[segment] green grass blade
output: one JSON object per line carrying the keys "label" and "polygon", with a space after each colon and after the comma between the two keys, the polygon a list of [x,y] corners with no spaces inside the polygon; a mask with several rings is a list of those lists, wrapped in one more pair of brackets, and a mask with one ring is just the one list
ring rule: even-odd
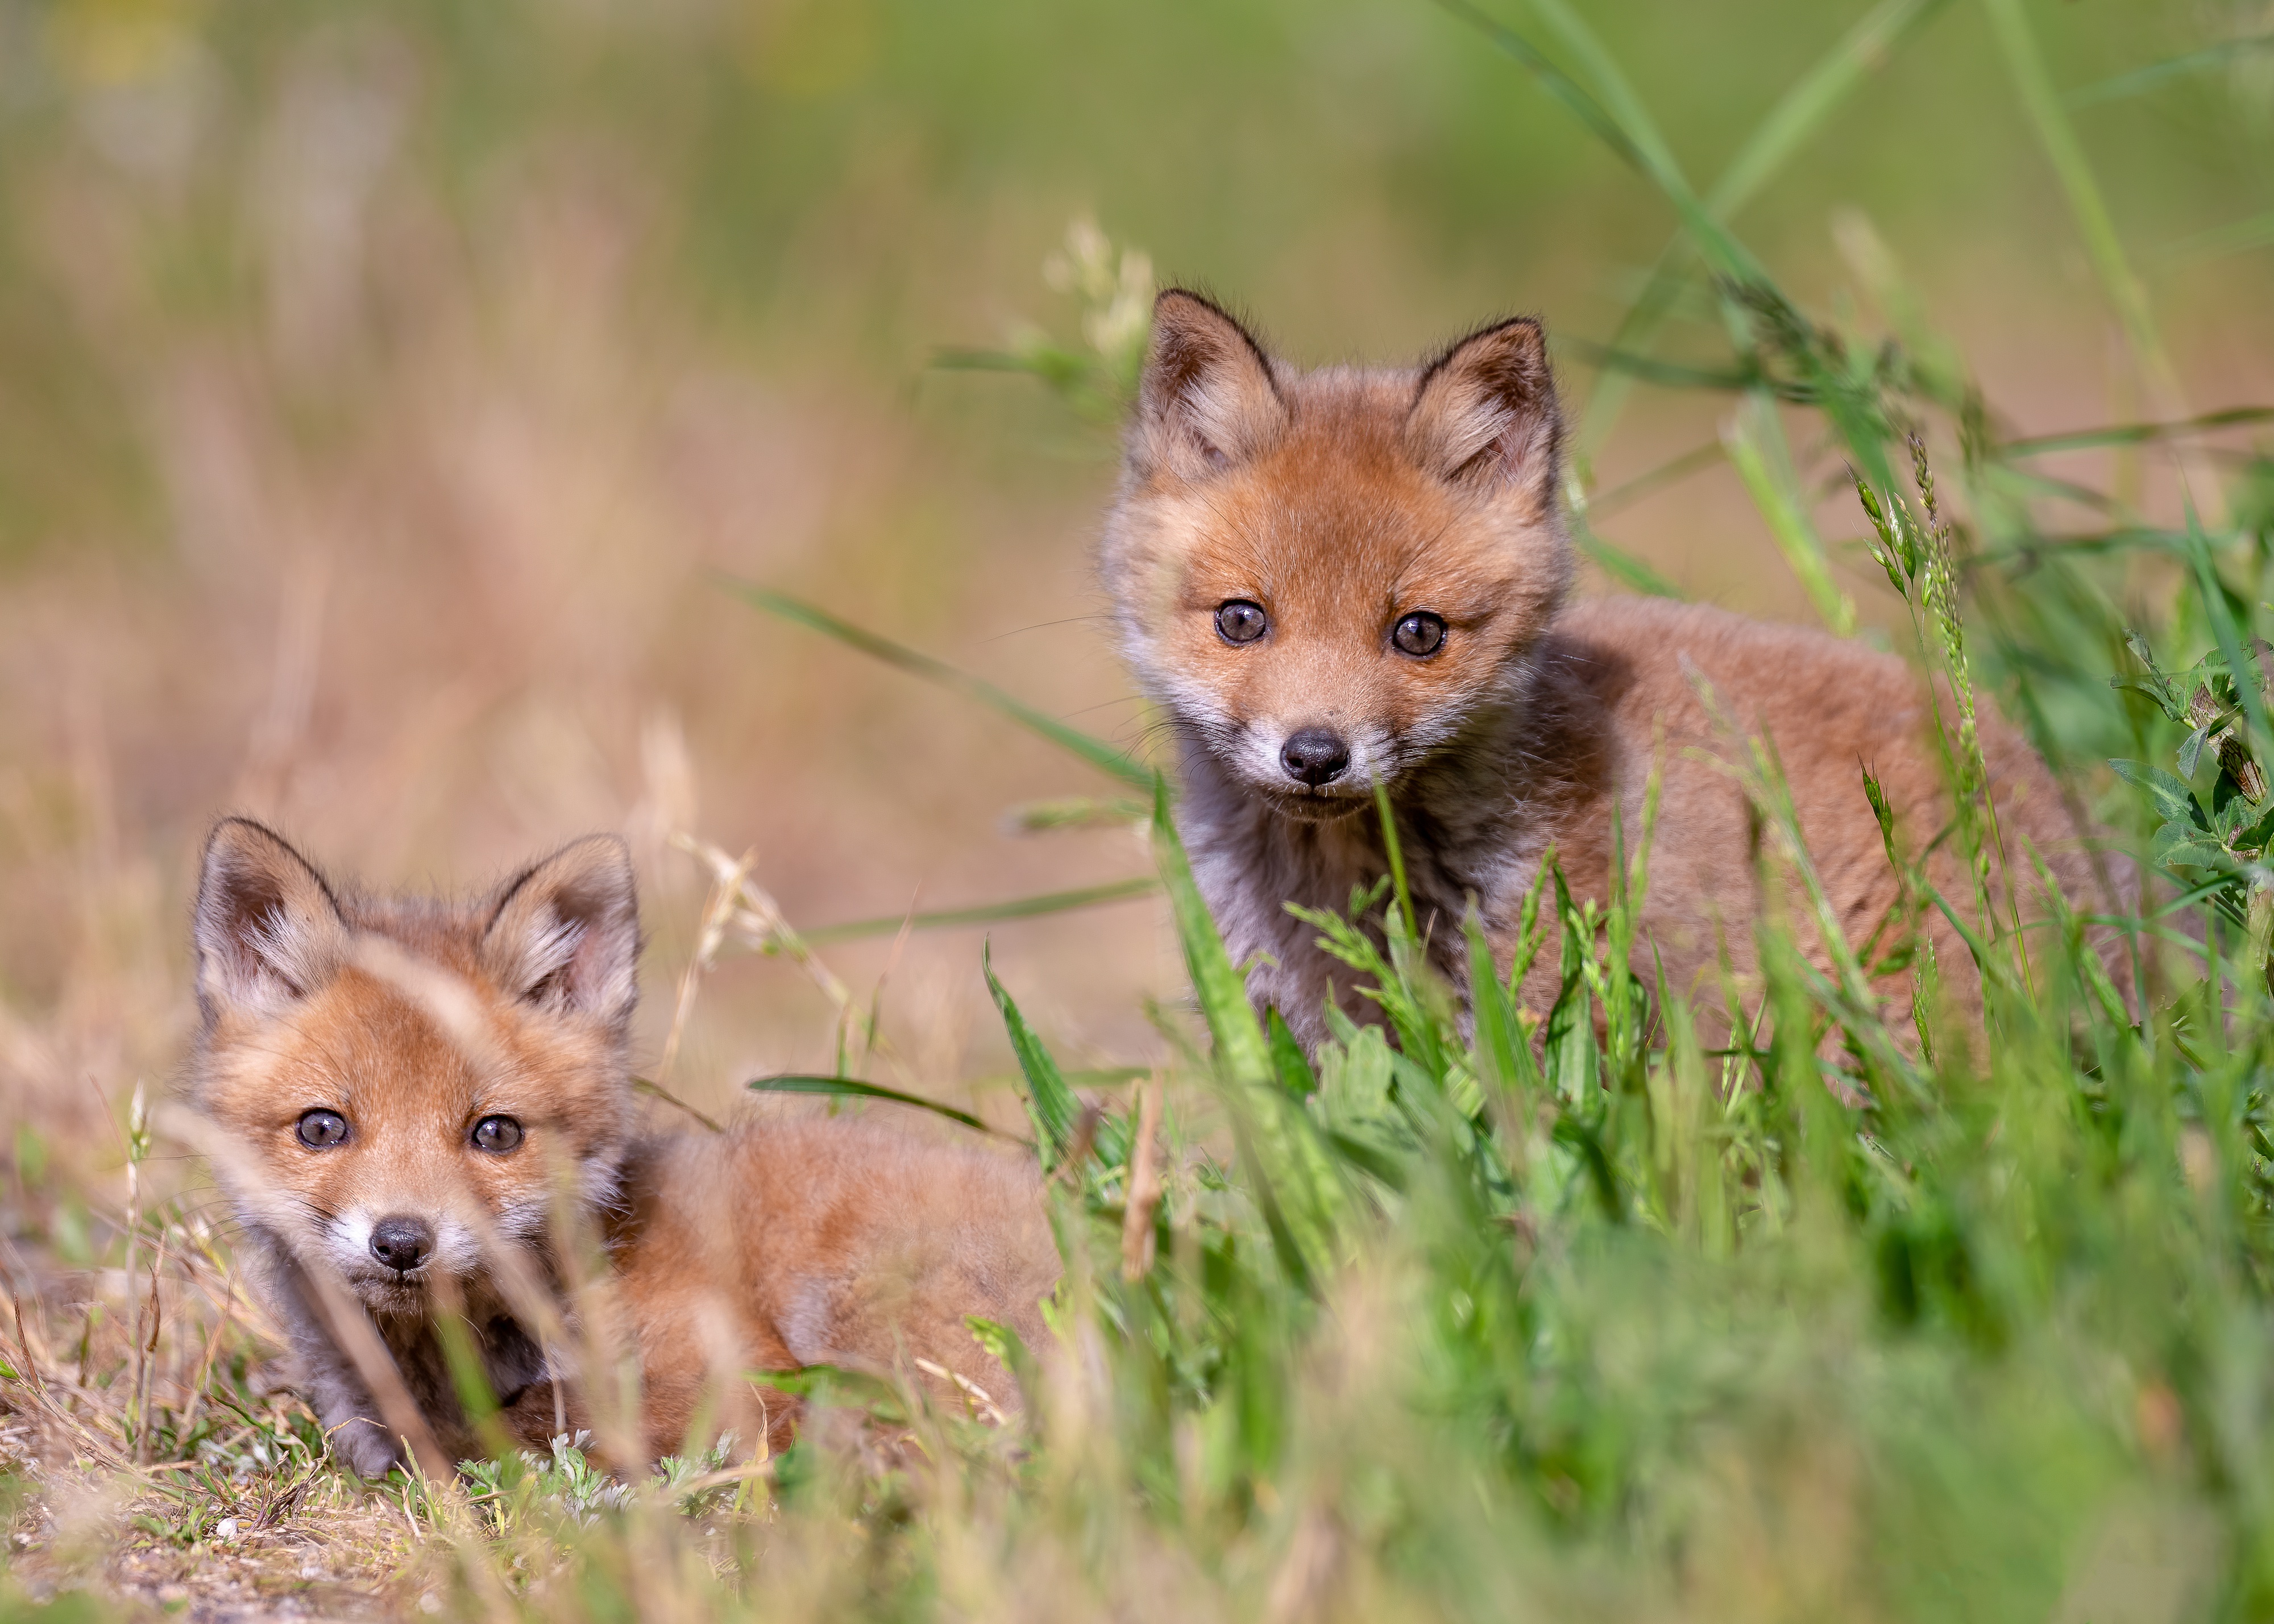
{"label": "green grass blade", "polygon": [[1773,402],[1764,394],[1749,396],[1723,431],[1727,454],[1768,524],[1774,541],[1828,628],[1841,637],[1852,635],[1856,621],[1853,598],[1834,580],[1829,556],[1808,509]]}
{"label": "green grass blade", "polygon": [[1561,36],[1565,46],[1589,69],[1597,103],[1624,137],[1627,149],[1675,211],[1708,267],[1721,275],[1743,282],[1766,282],[1765,267],[1713,217],[1693,190],[1653,120],[1607,49],[1566,0],[1531,0],[1532,10]]}
{"label": "green grass blade", "polygon": [[772,1075],[750,1080],[746,1086],[752,1092],[786,1094],[881,1100],[923,1109],[985,1133],[1012,1139],[972,1114],[922,1097],[856,1079],[828,1075],[792,1073]]}
{"label": "green grass blade", "polygon": [[2218,648],[2225,658],[2250,729],[2250,742],[2262,752],[2274,737],[2274,730],[2270,730],[2259,680],[2255,680],[2255,662],[2245,658],[2245,633],[2236,624],[2217,573],[2208,539],[2189,512],[2190,560]]}
{"label": "green grass blade", "polygon": [[1472,904],[1464,921],[1469,955],[1476,1070],[1480,1080],[1504,1094],[1515,1090],[1519,1074],[1516,1049],[1525,1041],[1516,1028],[1512,998],[1502,981],[1480,917]]}
{"label": "green grass blade", "polygon": [[1581,86],[1524,35],[1499,21],[1467,0],[1437,0],[1443,9],[1480,32],[1497,48],[1526,68],[1551,97],[1561,102],[1594,134],[1632,166],[1646,171],[1648,162],[1609,115]]}
{"label": "green grass blade", "polygon": [[2240,56],[2274,49],[2274,34],[2262,34],[2222,41],[2074,89],[2064,98],[2071,108],[2082,108],[2141,94],[2173,79],[2191,76],[2224,67]]}
{"label": "green grass blade", "polygon": [[1992,26],[2024,106],[2064,193],[2087,252],[2148,383],[2173,401],[2180,398],[2177,380],[2153,320],[2145,289],[2128,261],[2112,219],[2067,112],[2055,88],[2022,0],[1984,0]]}
{"label": "green grass blade", "polygon": [[900,929],[922,930],[965,928],[1032,918],[1129,901],[1154,895],[1160,888],[1159,880],[1149,876],[1133,879],[965,908],[877,917],[801,930],[800,939],[809,946],[897,934]]}
{"label": "green grass blade", "polygon": [[2199,232],[2172,244],[2155,257],[2166,263],[2182,263],[2274,245],[2274,213],[2266,213]]}
{"label": "green grass blade", "polygon": [[727,590],[764,612],[818,632],[888,665],[977,701],[1105,772],[1135,786],[1149,790],[1156,780],[1153,772],[1107,742],[1065,724],[1020,701],[990,682],[850,623],[792,596],[731,577],[721,578]]}
{"label": "green grass blade", "polygon": [[2206,413],[2174,422],[2122,425],[2005,441],[1995,448],[1997,455],[2007,459],[2058,454],[2074,450],[2141,444],[2205,433],[2226,427],[2274,421],[2274,407],[2238,407]]}
{"label": "green grass blade", "polygon": [[1574,543],[1582,554],[1612,578],[1633,591],[1679,600],[1688,597],[1682,589],[1644,560],[1599,537],[1575,514],[1571,524]]}
{"label": "green grass blade", "polygon": [[1053,1057],[1026,1021],[1012,996],[992,971],[990,953],[983,948],[983,973],[1005,1026],[1007,1034],[1028,1086],[1027,1106],[1035,1125],[1045,1173],[1054,1170],[1073,1141],[1082,1108]]}
{"label": "green grass blade", "polygon": [[1782,94],[1733,156],[1705,198],[1706,206],[1717,218],[1727,219],[1747,205],[1806,145],[1868,75],[1883,66],[1904,38],[1944,9],[1949,0],[1882,0],[1854,25]]}
{"label": "green grass blade", "polygon": [[1171,818],[1165,785],[1156,787],[1153,834],[1155,849],[1197,1001],[1214,1039],[1216,1063],[1241,1161],[1283,1269],[1299,1291],[1314,1295],[1332,1247],[1341,1194],[1314,1124],[1276,1068],[1270,1041],[1192,876],[1189,861]]}
{"label": "green grass blade", "polygon": [[1197,1000],[1215,1041],[1219,1060],[1229,1076],[1245,1082],[1268,1082],[1275,1076],[1265,1034],[1248,999],[1243,977],[1231,961],[1192,876],[1189,861],[1169,814],[1165,781],[1156,788],[1153,829],[1154,848]]}
{"label": "green grass blade", "polygon": [[1718,440],[1692,449],[1622,482],[1618,486],[1590,494],[1574,505],[1592,521],[1646,497],[1724,460],[1724,449]]}
{"label": "green grass blade", "polygon": [[[1883,64],[1905,36],[1941,10],[1948,0],[1882,0],[1789,87],[1745,140],[1704,199],[1705,211],[1725,222],[1751,200],[1803,147],[1869,73]],[[1614,329],[1613,350],[1646,353],[1663,327],[1690,259],[1689,238],[1678,235],[1661,253],[1642,293]],[[1602,377],[1590,397],[1575,438],[1578,456],[1586,461],[1606,441],[1633,385],[1630,376],[1615,374]]]}

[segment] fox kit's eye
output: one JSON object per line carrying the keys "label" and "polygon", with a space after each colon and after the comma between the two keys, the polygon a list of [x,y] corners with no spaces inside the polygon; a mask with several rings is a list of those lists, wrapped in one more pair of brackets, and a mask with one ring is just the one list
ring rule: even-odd
{"label": "fox kit's eye", "polygon": [[303,1145],[313,1149],[329,1148],[345,1141],[349,1136],[349,1124],[343,1116],[332,1110],[318,1109],[305,1112],[297,1121],[297,1136]]}
{"label": "fox kit's eye", "polygon": [[502,1154],[513,1151],[523,1141],[523,1128],[515,1118],[504,1116],[491,1116],[478,1121],[471,1132],[471,1142],[477,1148],[493,1154]]}
{"label": "fox kit's eye", "polygon": [[1269,626],[1268,617],[1261,606],[1249,600],[1237,599],[1225,602],[1216,611],[1215,624],[1220,636],[1226,642],[1236,645],[1252,643],[1262,636]]}
{"label": "fox kit's eye", "polygon": [[1398,621],[1393,629],[1392,641],[1400,652],[1414,658],[1426,658],[1437,652],[1444,643],[1447,629],[1445,621],[1435,613],[1425,611],[1408,614]]}

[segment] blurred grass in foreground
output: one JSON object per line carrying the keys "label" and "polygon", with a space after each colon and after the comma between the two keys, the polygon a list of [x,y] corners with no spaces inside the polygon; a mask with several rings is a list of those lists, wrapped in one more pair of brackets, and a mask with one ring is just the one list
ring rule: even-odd
{"label": "blurred grass in foreground", "polygon": [[[323,1462],[304,1411],[255,1381],[262,1326],[194,1207],[128,1203],[95,1243],[82,1197],[58,1195],[51,1243],[107,1284],[81,1316],[34,1301],[0,1327],[16,1497],[18,1595],[91,1572],[166,1599],[168,1583],[267,1595],[348,1579],[419,1612],[556,1618],[861,1617],[2240,1619],[2274,1617],[2274,1140],[2269,1140],[2271,730],[2259,637],[2273,630],[2274,484],[2250,415],[2191,423],[2018,5],[1988,4],[2022,104],[2091,244],[2153,417],[2056,445],[2015,440],[1931,332],[1875,342],[1801,307],[1673,162],[1669,144],[1575,8],[1534,0],[1520,26],[1481,32],[1667,196],[1684,232],[1668,290],[1646,288],[1607,364],[1734,396],[1728,450],[1827,621],[1848,620],[1804,493],[1848,485],[1919,664],[1946,683],[1954,843],[1976,857],[1996,841],[1962,706],[1995,691],[2059,760],[2120,762],[2086,786],[2151,855],[2157,883],[2129,933],[2141,1002],[2119,997],[2074,919],[2024,937],[1996,894],[1933,897],[1916,872],[1871,953],[1919,978],[1923,1030],[1888,1031],[1858,961],[1810,965],[1784,921],[1764,926],[1764,983],[1729,1051],[1702,1050],[1684,1005],[1629,969],[1651,831],[1629,829],[1622,890],[1582,904],[1544,878],[1529,946],[1563,968],[1553,1009],[1519,1008],[1517,967],[1472,956],[1470,1024],[1426,972],[1397,876],[1318,928],[1376,987],[1387,1028],[1345,1026],[1314,1066],[1252,1014],[1156,797],[1151,836],[1198,1012],[1156,1011],[1168,1060],[1135,1087],[1087,1101],[998,981],[1068,1260],[1055,1350],[1025,1369],[1029,1417],[1010,1430],[930,1407],[916,1389],[858,1397],[896,1451],[832,1447],[813,1435],[778,1459],[678,1461],[643,1485],[603,1480],[571,1444],[440,1485],[396,1478],[360,1497]],[[2127,495],[2040,473],[2042,459],[2082,442],[2168,451],[2187,500],[2176,523]],[[1910,943],[1926,907],[1965,923],[1988,994],[1981,1034],[1935,1025],[1937,966]],[[1764,831],[1764,880],[1806,918],[1809,873],[1773,756],[1756,750],[1744,782]],[[1101,324],[1092,350],[1030,343],[1007,357],[1089,409],[1117,377],[1127,335]],[[1675,364],[1651,353],[1649,305],[1675,296],[1711,302],[1727,353]],[[1063,734],[998,690],[782,599],[809,626]],[[828,972],[719,853],[720,895],[818,979]],[[839,1052],[857,1070],[876,1053],[858,996],[835,982]],[[1795,105],[1842,83],[1850,36]],[[1760,146],[1768,168],[1803,142],[1805,118]],[[1118,752],[1063,736],[1073,759],[1121,771]],[[139,1110],[124,1129],[131,1169],[153,1154]],[[40,1180],[37,1135],[18,1146],[19,1177]]]}

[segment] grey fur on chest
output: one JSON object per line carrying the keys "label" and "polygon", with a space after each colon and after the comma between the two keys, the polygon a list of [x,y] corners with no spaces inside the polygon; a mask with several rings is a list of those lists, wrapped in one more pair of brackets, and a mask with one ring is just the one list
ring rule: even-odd
{"label": "grey fur on chest", "polygon": [[[1329,823],[1302,823],[1283,816],[1233,783],[1198,741],[1186,741],[1178,819],[1196,879],[1234,962],[1246,966],[1247,991],[1259,1010],[1276,1007],[1299,1043],[1314,1051],[1331,1035],[1324,1011],[1330,1000],[1356,1023],[1379,1019],[1374,1002],[1359,994],[1360,974],[1318,948],[1319,929],[1289,913],[1289,905],[1348,914],[1354,892],[1376,887],[1390,871],[1380,820],[1370,808]],[[1496,945],[1511,935],[1523,897],[1535,876],[1547,838],[1533,811],[1539,797],[1531,774],[1508,769],[1525,753],[1467,740],[1403,784],[1392,805],[1415,916],[1434,967],[1457,988],[1467,985],[1465,918],[1473,904]],[[1357,922],[1381,945],[1381,906]],[[1485,725],[1503,729],[1513,725],[1496,717]]]}
{"label": "grey fur on chest", "polygon": [[[258,1278],[290,1345],[297,1384],[318,1417],[334,1450],[359,1477],[377,1477],[404,1459],[403,1443],[387,1428],[379,1406],[353,1359],[339,1346],[299,1263],[276,1237],[257,1234],[252,1237]],[[483,1451],[431,1317],[366,1315],[395,1365],[404,1387],[441,1447],[456,1460]],[[525,1411],[538,1426],[520,1425],[516,1432],[543,1431],[543,1418],[557,1410],[553,1374],[538,1339],[495,1304],[470,1303],[466,1326],[493,1395],[508,1416]],[[350,1304],[349,1312],[367,1313],[359,1304]]]}

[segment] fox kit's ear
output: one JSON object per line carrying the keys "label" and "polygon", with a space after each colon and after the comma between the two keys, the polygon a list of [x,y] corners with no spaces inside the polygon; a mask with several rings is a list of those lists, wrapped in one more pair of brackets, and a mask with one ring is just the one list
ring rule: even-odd
{"label": "fox kit's ear", "polygon": [[1542,329],[1536,320],[1517,318],[1483,329],[1457,342],[1423,372],[1404,430],[1408,450],[1422,466],[1450,481],[1528,495],[1537,501],[1543,515],[1552,510],[1559,470],[1562,423]]}
{"label": "fox kit's ear", "polygon": [[280,1011],[327,981],[343,960],[349,933],[332,893],[318,872],[278,835],[252,820],[232,817],[216,825],[206,846],[194,915],[198,997],[208,1026],[230,1011],[268,1016]]}
{"label": "fox kit's ear", "polygon": [[1169,289],[1156,300],[1150,342],[1128,447],[1132,464],[1142,476],[1163,470],[1186,478],[1202,478],[1231,466],[1268,447],[1285,427],[1287,417],[1268,358],[1258,343],[1236,320],[1206,299],[1183,289]]}
{"label": "fox kit's ear", "polygon": [[636,965],[639,940],[635,880],[628,847],[618,837],[600,834],[572,843],[509,882],[500,893],[482,948],[486,968],[508,992],[542,1007],[591,1016],[614,1026],[628,1021],[636,1000]]}

